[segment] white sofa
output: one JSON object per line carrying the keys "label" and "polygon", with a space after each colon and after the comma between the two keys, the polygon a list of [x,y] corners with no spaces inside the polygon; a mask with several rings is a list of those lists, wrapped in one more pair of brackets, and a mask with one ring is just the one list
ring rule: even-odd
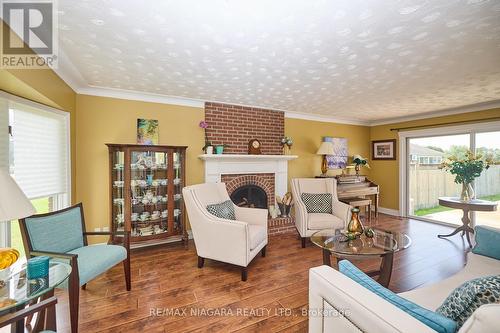
{"label": "white sofa", "polygon": [[267,218],[268,214],[267,209],[244,208],[234,205],[236,221],[219,218],[209,213],[206,208],[209,204],[220,203],[230,199],[224,183],[207,183],[183,187],[183,195],[198,256],[198,267],[202,269],[205,258],[241,266],[241,279],[246,282],[247,276],[247,266],[260,251],[264,258],[268,238]]}
{"label": "white sofa", "polygon": [[[305,247],[306,237],[310,237],[315,232],[322,229],[340,229],[345,228],[350,218],[350,210],[352,207],[338,200],[337,195],[337,186],[336,179],[332,178],[297,178],[291,180],[292,186],[292,193],[294,198],[295,208],[295,224],[302,241],[302,247]],[[316,213],[308,213],[304,203],[301,201],[301,193],[332,193],[332,214]]]}
{"label": "white sofa", "polygon": [[[393,332],[416,333],[435,332],[432,329],[392,304],[376,295],[336,270],[328,266],[321,266],[310,269],[309,278],[309,333],[326,332],[332,333],[355,332],[360,331],[370,333]],[[398,294],[403,297],[430,310],[436,310],[453,290],[464,282],[478,277],[496,275],[500,274],[500,261],[495,259],[475,254],[469,252],[466,266],[458,273],[440,282]],[[460,329],[458,333],[479,333],[500,332],[500,304],[481,305]]]}

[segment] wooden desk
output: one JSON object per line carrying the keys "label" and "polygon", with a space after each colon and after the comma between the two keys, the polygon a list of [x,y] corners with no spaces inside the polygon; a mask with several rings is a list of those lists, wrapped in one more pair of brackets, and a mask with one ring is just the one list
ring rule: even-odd
{"label": "wooden desk", "polygon": [[[349,198],[356,197],[360,197],[373,196],[372,202],[375,207],[375,216],[378,217],[379,197],[379,186],[364,176],[346,176],[350,178],[339,176],[337,176],[337,194],[339,199]],[[353,178],[357,178],[355,183]],[[349,179],[352,182],[348,182]]]}
{"label": "wooden desk", "polygon": [[462,237],[465,234],[470,247],[472,247],[469,233],[474,233],[474,229],[470,226],[470,222],[469,211],[496,211],[497,207],[497,203],[490,201],[476,199],[466,202],[462,201],[458,198],[454,197],[439,197],[439,205],[452,208],[459,209],[463,209],[462,225],[456,229],[451,233],[446,235],[438,235],[439,238],[448,237],[453,236],[462,230]]}

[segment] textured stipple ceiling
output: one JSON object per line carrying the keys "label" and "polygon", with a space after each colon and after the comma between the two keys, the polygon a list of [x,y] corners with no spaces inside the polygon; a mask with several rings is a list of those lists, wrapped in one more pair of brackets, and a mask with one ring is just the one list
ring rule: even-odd
{"label": "textured stipple ceiling", "polygon": [[459,0],[337,0],[333,1],[255,0],[168,1],[162,0],[134,1],[115,0],[103,1],[91,0],[85,1],[59,0],[60,47],[89,85],[232,103],[267,107],[290,111],[365,121],[383,120],[500,99],[500,1]]}

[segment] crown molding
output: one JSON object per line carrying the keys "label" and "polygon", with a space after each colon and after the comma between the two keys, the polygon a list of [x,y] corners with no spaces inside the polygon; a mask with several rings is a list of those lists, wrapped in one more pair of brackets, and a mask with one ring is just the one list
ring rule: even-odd
{"label": "crown molding", "polygon": [[285,118],[296,119],[315,121],[322,122],[335,123],[353,125],[365,126],[369,126],[372,124],[368,121],[364,121],[355,119],[351,119],[339,118],[323,115],[313,114],[308,114],[295,112],[285,111]]}
{"label": "crown molding", "polygon": [[53,71],[69,86],[76,92],[80,89],[88,86],[87,82],[82,75],[63,51],[63,50],[59,49],[58,56],[59,56],[58,60],[58,64],[57,68],[52,68]]}
{"label": "crown molding", "polygon": [[205,102],[216,103],[234,105],[234,106],[249,107],[259,109],[264,109],[279,112],[283,112],[285,118],[296,119],[309,120],[314,121],[335,123],[344,124],[356,125],[369,126],[371,122],[367,121],[363,121],[355,119],[351,119],[339,118],[334,117],[325,115],[313,114],[302,113],[298,112],[275,108],[267,106],[248,105],[246,104],[234,103],[230,101],[224,101],[208,100]]}
{"label": "crown molding", "polygon": [[454,108],[450,108],[441,110],[428,112],[412,116],[407,116],[385,119],[386,120],[374,121],[370,122],[370,126],[375,126],[391,124],[424,119],[433,118],[444,116],[460,114],[464,113],[482,111],[496,108],[500,108],[500,100],[492,101],[474,104],[462,106]]}
{"label": "crown molding", "polygon": [[149,102],[155,103],[176,105],[193,107],[204,108],[205,101],[203,100],[186,98],[159,94],[112,88],[107,88],[95,86],[87,86],[87,87],[76,89],[78,94],[106,97],[129,100]]}
{"label": "crown molding", "polygon": [[463,113],[481,111],[494,108],[500,108],[500,100],[498,100],[475,104],[429,112],[412,116],[405,116],[372,121],[366,121],[355,119],[338,118],[333,116],[305,113],[283,110],[264,106],[246,105],[224,101],[205,100],[137,91],[113,88],[102,87],[89,85],[82,75],[62,50],[60,48],[59,55],[58,68],[53,68],[57,75],[73,89],[78,94],[148,102],[204,108],[205,102],[219,103],[258,108],[268,109],[284,113],[285,118],[296,119],[343,124],[365,126],[377,126],[438,117]]}

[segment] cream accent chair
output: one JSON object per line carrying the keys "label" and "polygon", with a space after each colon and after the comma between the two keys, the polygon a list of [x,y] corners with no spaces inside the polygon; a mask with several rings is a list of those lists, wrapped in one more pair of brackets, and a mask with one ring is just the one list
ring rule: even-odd
{"label": "cream accent chair", "polygon": [[[350,218],[350,213],[351,206],[339,201],[337,197],[337,190],[336,179],[332,178],[297,178],[292,180],[292,189],[295,205],[295,224],[301,238],[303,248],[305,247],[306,237],[310,237],[315,232],[322,229],[336,228],[345,228]],[[333,214],[317,213],[308,213],[306,207],[301,198],[302,193],[332,193],[332,210]]]}
{"label": "cream accent chair", "polygon": [[209,213],[206,208],[209,204],[220,203],[230,199],[224,183],[207,183],[183,187],[183,194],[192,231],[198,257],[198,267],[202,269],[205,258],[241,266],[241,281],[247,281],[247,267],[253,258],[261,251],[261,256],[265,257],[266,246],[268,242],[267,221],[268,213],[266,209],[244,208],[234,205],[236,221],[219,218]]}

